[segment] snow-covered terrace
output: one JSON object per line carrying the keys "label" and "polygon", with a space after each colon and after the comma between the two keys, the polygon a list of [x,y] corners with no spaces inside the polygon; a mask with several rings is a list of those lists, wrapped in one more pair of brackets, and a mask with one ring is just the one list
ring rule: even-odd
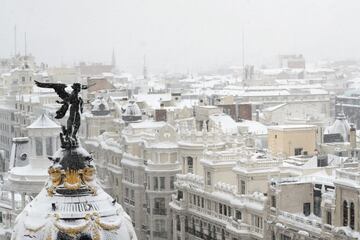
{"label": "snow-covered terrace", "polygon": [[336,178],[335,182],[344,185],[350,185],[353,187],[360,188],[360,168],[358,167],[354,167],[356,168],[348,168],[340,169],[336,169]]}

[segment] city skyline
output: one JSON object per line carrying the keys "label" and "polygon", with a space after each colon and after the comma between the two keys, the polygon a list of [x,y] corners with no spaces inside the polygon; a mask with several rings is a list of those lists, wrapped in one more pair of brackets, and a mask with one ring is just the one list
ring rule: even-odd
{"label": "city skyline", "polygon": [[[3,34],[0,38],[0,56],[5,57],[14,55],[14,25],[17,29],[17,50],[21,53],[25,53],[24,38],[27,33],[27,52],[33,54],[39,62],[45,62],[52,66],[64,64],[69,65],[82,61],[110,63],[113,48],[117,59],[117,66],[121,70],[138,74],[142,72],[143,56],[146,55],[149,71],[153,73],[166,72],[198,72],[236,65],[246,64],[260,65],[274,63],[278,54],[303,54],[310,62],[325,59],[356,59],[360,52],[360,48],[357,44],[360,40],[360,34],[351,26],[359,20],[356,11],[356,6],[360,5],[357,1],[349,1],[345,4],[335,1],[286,1],[282,0],[272,1],[199,1],[195,2],[183,1],[138,1],[76,1],[47,2],[41,0],[33,2],[4,0],[0,13],[0,29]],[[242,44],[244,39],[245,52],[243,57]]]}

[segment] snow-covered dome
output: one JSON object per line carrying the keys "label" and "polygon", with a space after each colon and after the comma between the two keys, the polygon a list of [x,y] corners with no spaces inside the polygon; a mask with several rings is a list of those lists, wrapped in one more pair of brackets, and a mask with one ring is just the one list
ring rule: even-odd
{"label": "snow-covered dome", "polygon": [[126,104],[125,108],[122,108],[122,118],[124,121],[129,122],[140,121],[142,118],[142,113],[139,107],[134,100],[128,100],[130,101]]}
{"label": "snow-covered dome", "polygon": [[110,113],[110,109],[108,104],[106,100],[102,97],[97,97],[92,103],[91,101],[92,108],[91,112],[96,116],[104,116],[109,114]]}
{"label": "snow-covered dome", "polygon": [[45,186],[32,202],[30,202],[16,218],[12,236],[12,240],[51,240],[60,239],[83,240],[94,239],[111,240],[115,239],[130,240],[137,240],[133,226],[130,218],[119,204],[98,185],[95,174],[96,170],[93,164],[91,155],[84,149],[79,146],[75,148],[62,148],[57,151],[51,159],[53,163],[48,170],[50,176]]}
{"label": "snow-covered dome", "polygon": [[325,129],[324,134],[339,134],[343,137],[343,141],[346,142],[348,141],[348,138],[350,130],[350,125],[345,116],[344,113],[339,113],[334,123],[330,126]]}
{"label": "snow-covered dome", "polygon": [[52,120],[44,113],[43,113],[40,117],[36,119],[33,123],[28,126],[27,129],[60,129],[60,126]]}

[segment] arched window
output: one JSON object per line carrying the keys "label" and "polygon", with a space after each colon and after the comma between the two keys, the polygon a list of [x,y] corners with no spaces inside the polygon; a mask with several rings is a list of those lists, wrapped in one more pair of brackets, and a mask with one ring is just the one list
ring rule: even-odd
{"label": "arched window", "polygon": [[343,226],[348,226],[348,205],[347,201],[344,201],[343,204]]}
{"label": "arched window", "polygon": [[353,229],[354,229],[355,218],[354,211],[355,213],[354,208],[354,204],[355,203],[351,202],[350,207],[350,228]]}

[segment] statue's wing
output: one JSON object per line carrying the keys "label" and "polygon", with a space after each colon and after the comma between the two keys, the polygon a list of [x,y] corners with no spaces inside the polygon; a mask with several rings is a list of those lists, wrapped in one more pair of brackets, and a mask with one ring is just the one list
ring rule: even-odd
{"label": "statue's wing", "polygon": [[60,98],[64,100],[69,97],[69,93],[65,90],[67,86],[66,84],[56,83],[44,83],[36,81],[35,80],[36,85],[41,88],[53,88]]}
{"label": "statue's wing", "polygon": [[82,89],[84,90],[89,88],[97,84],[95,83],[97,82],[93,83],[89,85],[81,85]]}

